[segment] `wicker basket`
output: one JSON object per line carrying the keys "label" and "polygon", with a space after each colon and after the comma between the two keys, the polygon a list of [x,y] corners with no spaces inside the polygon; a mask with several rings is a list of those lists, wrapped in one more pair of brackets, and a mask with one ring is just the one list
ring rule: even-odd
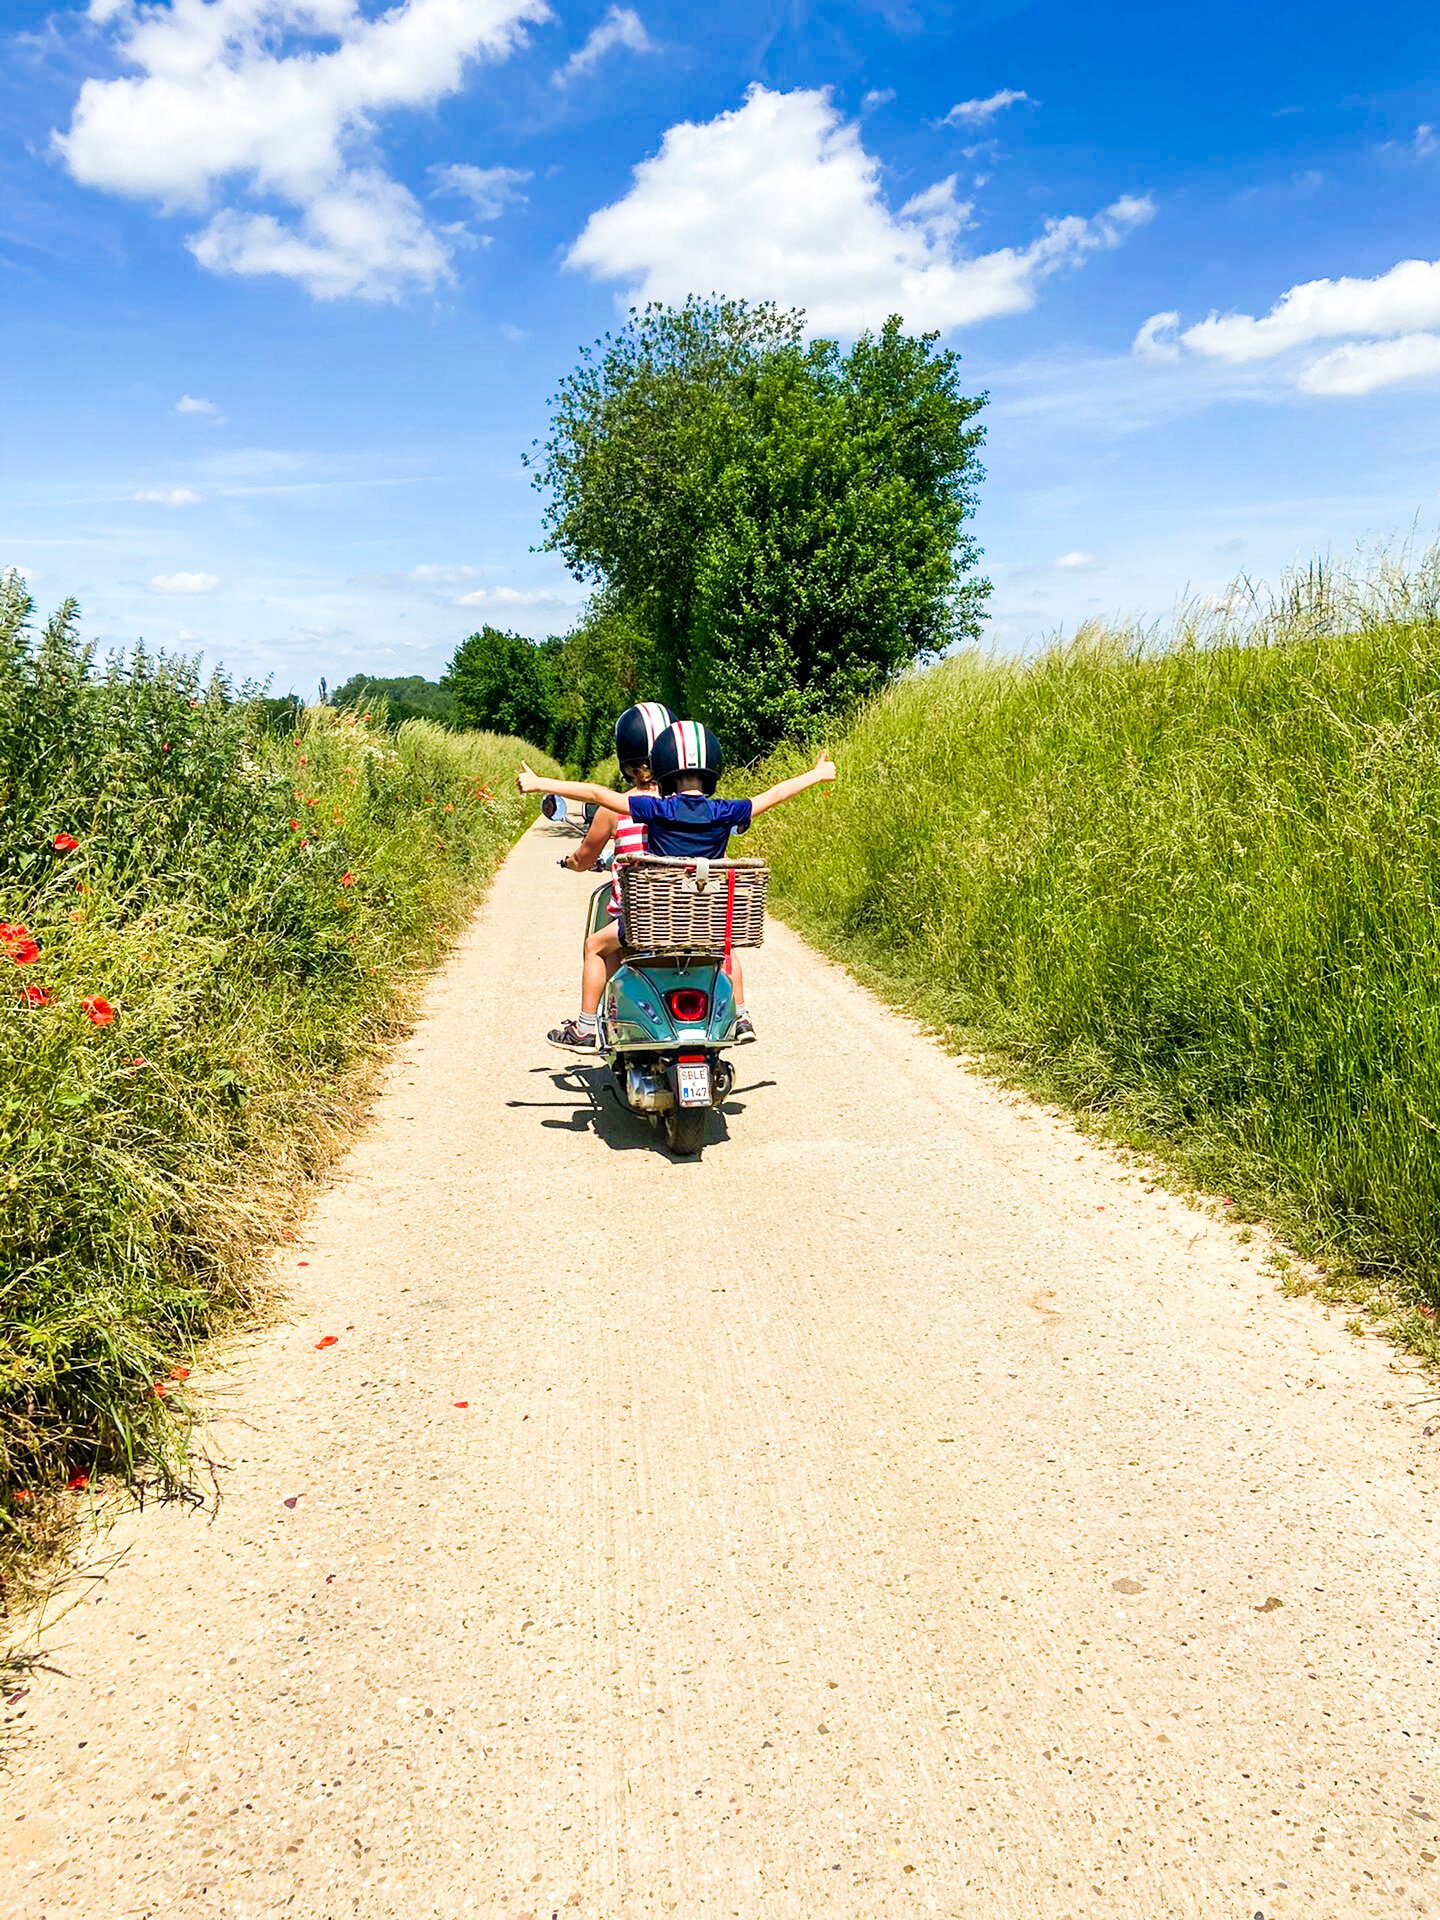
{"label": "wicker basket", "polygon": [[651,856],[618,863],[625,944],[630,949],[653,953],[723,953],[729,917],[731,948],[762,946],[769,869],[761,860],[692,860]]}

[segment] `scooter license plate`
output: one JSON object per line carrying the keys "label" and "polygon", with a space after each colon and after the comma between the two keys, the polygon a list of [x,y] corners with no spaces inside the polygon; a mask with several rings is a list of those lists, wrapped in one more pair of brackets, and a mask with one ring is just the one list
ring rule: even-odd
{"label": "scooter license plate", "polygon": [[677,1089],[679,1104],[683,1107],[706,1106],[711,1104],[711,1079],[709,1062],[703,1061],[692,1063],[680,1063],[677,1068]]}

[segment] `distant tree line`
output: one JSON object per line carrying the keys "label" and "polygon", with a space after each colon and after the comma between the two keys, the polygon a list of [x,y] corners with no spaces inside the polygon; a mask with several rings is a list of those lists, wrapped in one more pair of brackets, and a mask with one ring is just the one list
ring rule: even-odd
{"label": "distant tree line", "polygon": [[572,632],[537,641],[487,625],[460,643],[441,682],[414,676],[394,678],[358,674],[322,697],[336,706],[373,709],[392,727],[422,717],[447,727],[488,731],[525,738],[562,762],[588,770],[611,753],[613,719],[627,704],[651,696],[657,673],[653,644],[608,595],[597,594]]}

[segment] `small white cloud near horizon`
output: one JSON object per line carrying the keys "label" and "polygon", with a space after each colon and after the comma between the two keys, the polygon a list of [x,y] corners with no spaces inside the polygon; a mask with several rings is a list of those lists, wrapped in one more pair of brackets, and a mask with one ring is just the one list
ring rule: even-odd
{"label": "small white cloud near horizon", "polygon": [[496,220],[512,205],[523,205],[526,197],[521,188],[534,177],[530,170],[497,165],[486,169],[463,162],[430,168],[436,192],[449,193],[468,200],[475,219],[486,222]]}
{"label": "small white cloud near horizon", "polygon": [[1053,561],[1054,568],[1068,570],[1096,570],[1100,564],[1098,557],[1094,553],[1078,550],[1072,550],[1061,555]]}
{"label": "small white cloud near horizon", "polygon": [[420,564],[411,569],[410,579],[418,584],[453,583],[478,576],[480,569],[470,565]]}
{"label": "small white cloud near horizon", "polygon": [[195,595],[209,593],[220,585],[219,576],[206,572],[178,572],[153,576],[149,583],[150,590],[157,593],[172,595]]}
{"label": "small white cloud near horizon", "polygon": [[[1281,379],[1302,392],[1331,396],[1364,394],[1395,383],[1436,373],[1440,352],[1440,262],[1411,259],[1373,277],[1321,278],[1290,287],[1264,315],[1214,313],[1182,330],[1178,311],[1157,312],[1143,323],[1132,342],[1133,355],[1152,364],[1175,363],[1188,355],[1234,367],[1274,361]],[[1329,339],[1344,342],[1316,358],[1306,357],[1304,350]]]}
{"label": "small white cloud near horizon", "polygon": [[1416,129],[1413,141],[1413,151],[1418,158],[1428,158],[1440,151],[1440,137],[1437,137],[1434,127],[1427,123],[1421,123]]}
{"label": "small white cloud near horizon", "polygon": [[1010,106],[1031,101],[1027,91],[1014,89],[1001,89],[987,97],[969,99],[955,104],[943,117],[939,124],[943,126],[981,126]]}
{"label": "small white cloud near horizon", "polygon": [[207,217],[185,242],[199,264],[214,273],[289,277],[317,299],[393,300],[453,278],[450,251],[409,190],[385,171],[376,154],[377,121],[388,111],[431,107],[461,89],[472,63],[503,60],[524,44],[527,26],[550,18],[548,0],[403,0],[371,18],[352,0],[176,0],[168,8],[125,0],[92,0],[88,18],[127,72],[117,78],[87,78],[80,88],[69,127],[52,134],[52,146],[80,185]]}
{"label": "small white cloud near horizon", "polygon": [[612,4],[604,18],[591,32],[584,42],[552,76],[552,84],[562,88],[589,73],[613,50],[623,48],[635,53],[653,53],[657,50],[637,12],[629,7]]}
{"label": "small white cloud near horizon", "polygon": [[522,590],[506,586],[479,588],[460,597],[453,604],[464,607],[514,609],[569,605],[574,603],[565,594],[549,589]]}
{"label": "small white cloud near horizon", "polygon": [[201,503],[202,495],[184,486],[167,488],[137,490],[132,497],[135,502],[165,505],[171,507],[182,507]]}
{"label": "small white cloud near horizon", "polygon": [[658,153],[636,165],[625,196],[593,214],[565,257],[567,266],[622,286],[624,298],[675,303],[722,286],[729,295],[805,308],[813,328],[848,334],[879,325],[896,311],[912,326],[947,332],[971,322],[1029,310],[1044,279],[1122,241],[1155,211],[1149,198],[1124,195],[1092,217],[1051,218],[1029,244],[972,256],[957,244],[971,212],[949,175],[892,209],[883,195],[880,163],[862,144],[858,122],[846,121],[827,88],[776,92],[754,83],[741,106],[704,123],[680,122],[665,132]]}
{"label": "small white cloud near horizon", "polygon": [[193,416],[205,419],[208,423],[216,426],[225,424],[225,417],[213,401],[184,393],[175,404],[174,410],[182,415]]}

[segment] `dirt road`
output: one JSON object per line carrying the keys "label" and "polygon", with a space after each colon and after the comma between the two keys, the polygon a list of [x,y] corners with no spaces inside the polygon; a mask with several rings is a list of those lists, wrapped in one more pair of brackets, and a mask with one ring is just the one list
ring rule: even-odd
{"label": "dirt road", "polygon": [[0,1793],[0,1913],[15,1920],[298,1915],[300,1920],[629,1919],[888,1920],[888,1916],[1384,1920],[1440,1913],[1435,1441],[1422,1438],[1424,1385],[1309,1302],[1286,1303],[1230,1229],[1158,1192],[1056,1121],[980,1082],[780,930],[750,969],[760,1045],[744,1053],[726,1139],[699,1165],[670,1163],[639,1124],[590,1099],[541,1036],[572,1005],[584,883],[554,871],[558,842],[540,826],[517,849],[393,1065],[372,1126],[284,1262],[294,1318],[255,1341],[216,1392],[223,1501],[211,1517],[169,1508],[120,1523],[124,1560],[43,1641],[54,1673],[34,1676]]}

